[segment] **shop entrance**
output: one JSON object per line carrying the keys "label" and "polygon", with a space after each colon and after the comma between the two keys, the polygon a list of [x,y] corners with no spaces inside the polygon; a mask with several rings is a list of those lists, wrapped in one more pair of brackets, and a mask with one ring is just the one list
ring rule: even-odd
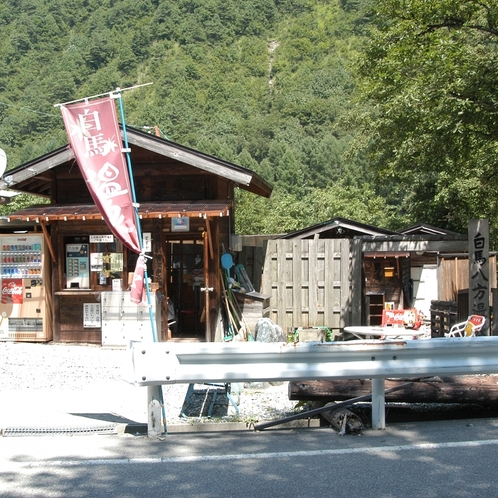
{"label": "shop entrance", "polygon": [[171,327],[172,337],[197,337],[201,338],[205,337],[204,300],[201,290],[204,286],[204,249],[202,236],[194,237],[185,235],[185,237],[176,237],[165,241],[166,268],[167,282],[167,293],[169,301],[169,308],[175,311],[176,324]]}

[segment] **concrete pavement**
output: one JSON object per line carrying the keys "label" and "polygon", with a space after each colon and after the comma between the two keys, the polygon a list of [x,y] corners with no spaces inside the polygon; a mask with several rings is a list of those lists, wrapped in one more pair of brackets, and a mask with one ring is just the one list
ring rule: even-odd
{"label": "concrete pavement", "polygon": [[81,390],[67,389],[58,390],[50,389],[25,389],[17,391],[0,391],[0,429],[4,431],[9,430],[31,429],[40,431],[52,429],[68,429],[93,431],[102,428],[107,428],[130,424],[143,424],[147,422],[146,406],[147,406],[146,390],[138,388],[124,382],[106,381]]}

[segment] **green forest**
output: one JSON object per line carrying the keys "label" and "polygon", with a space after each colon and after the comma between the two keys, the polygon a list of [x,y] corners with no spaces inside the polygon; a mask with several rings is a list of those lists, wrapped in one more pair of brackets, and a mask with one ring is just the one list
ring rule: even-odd
{"label": "green forest", "polygon": [[[394,230],[421,222],[466,234],[468,218],[489,218],[493,246],[498,246],[498,4],[493,0],[170,0],[4,0],[0,5],[0,146],[8,155],[8,170],[68,143],[57,104],[132,86],[153,84],[122,93],[128,125],[153,132],[157,125],[163,137],[254,170],[275,187],[270,200],[236,191],[236,232],[242,234],[286,233],[339,216]],[[0,209],[4,215],[34,201],[21,195]]]}

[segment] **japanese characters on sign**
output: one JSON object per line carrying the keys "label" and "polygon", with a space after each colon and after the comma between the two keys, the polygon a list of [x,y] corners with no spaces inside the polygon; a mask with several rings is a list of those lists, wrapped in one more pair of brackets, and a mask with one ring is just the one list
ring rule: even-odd
{"label": "japanese characters on sign", "polygon": [[101,314],[100,303],[84,303],[83,306],[84,307],[83,312],[83,324],[84,328],[101,328]]}
{"label": "japanese characters on sign", "polygon": [[114,241],[114,236],[111,234],[108,234],[104,235],[90,235],[89,238],[90,243],[113,243]]}
{"label": "japanese characters on sign", "polygon": [[143,282],[146,269],[146,261],[144,255],[139,255],[136,265],[130,292],[130,299],[132,303],[139,304],[146,301],[143,294],[144,290]]}
{"label": "japanese characters on sign", "polygon": [[[130,249],[137,253],[141,252],[140,232],[133,202],[132,190],[126,162],[122,149],[122,142],[113,99],[109,96],[101,99],[81,102],[61,107],[66,130],[79,167],[95,203],[112,233]],[[143,290],[143,269],[140,265],[136,270],[132,292],[134,302],[141,302]]]}
{"label": "japanese characters on sign", "polygon": [[129,177],[125,158],[122,152],[122,145],[119,126],[113,101],[109,96],[102,99],[82,102],[61,107],[67,133],[80,169],[94,201],[110,229],[125,245],[136,253],[140,253],[140,242]]}
{"label": "japanese characters on sign", "polygon": [[469,315],[474,314],[484,316],[489,324],[489,227],[487,219],[474,219],[469,221]]}

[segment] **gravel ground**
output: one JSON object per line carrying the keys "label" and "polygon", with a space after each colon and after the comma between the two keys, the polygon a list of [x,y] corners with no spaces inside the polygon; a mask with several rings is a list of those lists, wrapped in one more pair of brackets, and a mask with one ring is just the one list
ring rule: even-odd
{"label": "gravel ground", "polygon": [[[108,349],[93,345],[72,345],[53,343],[43,344],[0,342],[0,415],[8,415],[8,407],[12,411],[18,403],[16,396],[22,396],[22,399],[35,400],[40,411],[39,420],[44,410],[53,417],[56,410],[87,412],[87,419],[91,411],[102,411],[102,417],[110,421],[121,421],[126,420],[141,423],[146,422],[146,402],[136,401],[136,393],[145,393],[146,389],[133,387],[122,380],[121,373],[129,362],[127,351],[119,349]],[[207,412],[216,388],[195,384],[190,404],[184,412],[188,417],[180,416],[188,387],[184,384],[164,386],[163,391],[168,424],[188,424],[218,422],[244,422],[248,424],[279,419],[295,413],[296,401],[288,400],[288,382],[276,385],[266,383],[232,384],[232,397],[238,404],[239,414],[223,393],[217,395],[210,417]],[[112,405],[112,394],[121,398]],[[106,403],[99,403],[99,393],[105,398]],[[44,406],[44,400],[54,406]],[[55,406],[60,401],[61,409]],[[17,419],[18,413],[11,415]]]}

